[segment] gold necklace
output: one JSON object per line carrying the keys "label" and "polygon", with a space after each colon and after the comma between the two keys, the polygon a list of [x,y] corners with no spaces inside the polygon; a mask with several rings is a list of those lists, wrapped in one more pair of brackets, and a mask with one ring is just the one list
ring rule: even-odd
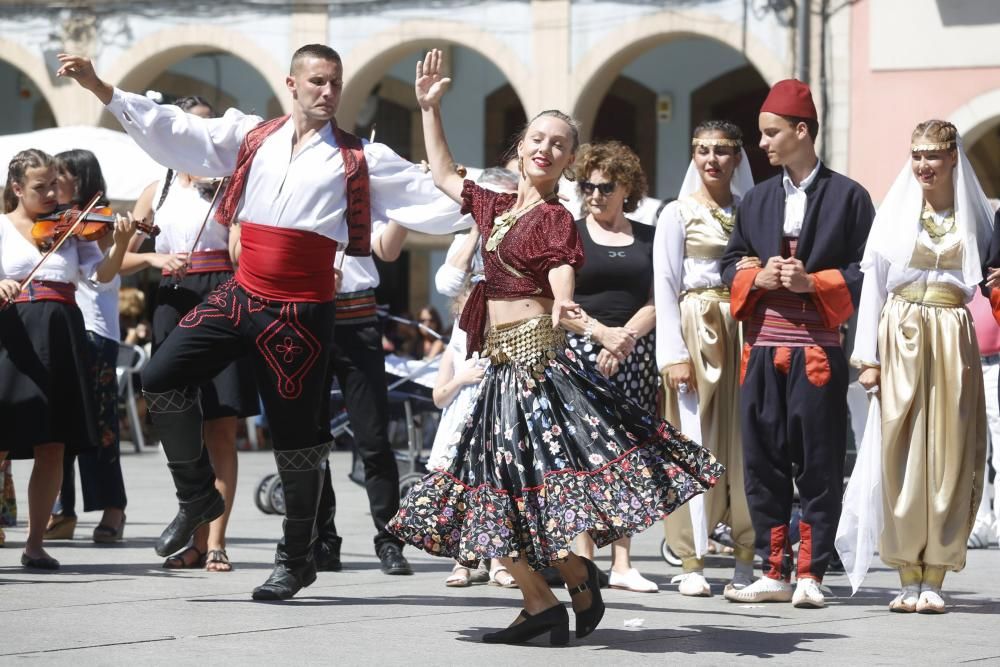
{"label": "gold necklace", "polygon": [[942,222],[938,223],[935,219],[933,208],[926,202],[920,217],[920,224],[934,242],[940,241],[944,237],[955,230],[956,226],[956,220],[953,208],[947,215],[942,217]]}
{"label": "gold necklace", "polygon": [[735,225],[734,214],[726,212],[713,201],[703,195],[701,198],[702,204],[713,218],[716,220],[723,229],[727,236],[731,235]]}
{"label": "gold necklace", "polygon": [[511,228],[515,225],[520,218],[533,209],[543,203],[551,199],[554,195],[548,195],[537,200],[515,211],[513,206],[505,212],[498,216],[494,220],[494,225],[486,244],[486,249],[489,253],[495,251]]}

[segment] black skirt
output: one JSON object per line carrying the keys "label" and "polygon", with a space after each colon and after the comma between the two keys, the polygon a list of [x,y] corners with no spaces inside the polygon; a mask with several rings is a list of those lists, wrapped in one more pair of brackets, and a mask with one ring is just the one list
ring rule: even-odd
{"label": "black skirt", "polygon": [[[205,300],[219,285],[233,278],[232,272],[220,271],[207,273],[188,274],[180,283],[175,283],[172,277],[164,276],[157,291],[157,299],[153,317],[153,354],[187,313]],[[259,414],[260,408],[252,367],[248,358],[244,356],[226,367],[210,381],[201,386],[201,402],[204,419],[212,419],[233,416],[243,418]]]}
{"label": "black skirt", "polygon": [[6,451],[11,459],[33,459],[35,446],[55,442],[65,444],[67,453],[78,453],[98,446],[96,411],[89,368],[90,361],[82,314],[77,306],[54,301],[39,301],[18,304],[0,311],[0,423],[4,432],[0,436],[0,451]]}
{"label": "black skirt", "polygon": [[454,558],[469,566],[484,558],[523,558],[537,570],[569,555],[574,536],[587,532],[599,547],[644,530],[699,493],[713,487],[725,470],[709,452],[624,396],[618,388],[590,368],[568,347],[562,330],[553,330],[547,316],[493,329],[487,342],[491,362],[463,428],[448,451],[448,464],[424,477],[410,492],[387,528],[402,540],[432,554]]}

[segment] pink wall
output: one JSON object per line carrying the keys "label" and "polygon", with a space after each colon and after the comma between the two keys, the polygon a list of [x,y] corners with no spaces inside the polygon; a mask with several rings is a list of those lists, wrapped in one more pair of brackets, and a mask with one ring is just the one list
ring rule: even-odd
{"label": "pink wall", "polygon": [[[849,175],[867,188],[877,203],[882,199],[907,158],[910,133],[918,123],[931,118],[947,119],[958,109],[977,96],[1000,87],[1000,68],[986,68],[884,71],[872,72],[869,63],[869,2],[860,2],[852,7],[850,103]],[[921,48],[919,40],[914,40],[912,48]]]}

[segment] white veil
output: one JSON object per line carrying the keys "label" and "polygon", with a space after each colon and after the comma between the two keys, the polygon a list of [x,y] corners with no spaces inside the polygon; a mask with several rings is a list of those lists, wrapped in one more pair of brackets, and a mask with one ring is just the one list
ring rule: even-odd
{"label": "white veil", "polygon": [[[732,193],[735,197],[742,198],[754,185],[752,174],[745,150],[741,148],[741,159],[733,175],[730,187]],[[692,158],[689,164],[685,177],[678,195],[678,199],[692,195],[702,187],[702,179]]]}
{"label": "white veil", "polygon": [[[870,232],[861,264],[862,271],[869,271],[874,265],[874,255],[879,255],[893,265],[908,266],[920,228],[919,221],[923,206],[923,192],[912,171],[910,158],[906,163],[879,207]],[[956,137],[958,159],[954,177],[955,191],[954,211],[957,228],[963,239],[963,282],[971,288],[982,282],[982,256],[991,240],[993,224],[993,210],[964,151],[961,137]]]}

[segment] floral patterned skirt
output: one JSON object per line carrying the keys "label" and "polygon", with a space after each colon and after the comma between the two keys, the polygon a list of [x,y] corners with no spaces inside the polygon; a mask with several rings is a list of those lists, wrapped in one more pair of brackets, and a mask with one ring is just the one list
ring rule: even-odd
{"label": "floral patterned skirt", "polygon": [[567,347],[564,331],[552,328],[546,316],[491,329],[484,352],[492,358],[471,411],[448,449],[446,464],[425,476],[409,493],[387,528],[403,541],[435,555],[453,558],[470,567],[482,558],[517,557],[538,570],[568,556],[574,536],[587,531],[599,547],[644,530],[693,497],[713,487],[725,470],[708,451],[685,437],[666,422],[641,409]]}

